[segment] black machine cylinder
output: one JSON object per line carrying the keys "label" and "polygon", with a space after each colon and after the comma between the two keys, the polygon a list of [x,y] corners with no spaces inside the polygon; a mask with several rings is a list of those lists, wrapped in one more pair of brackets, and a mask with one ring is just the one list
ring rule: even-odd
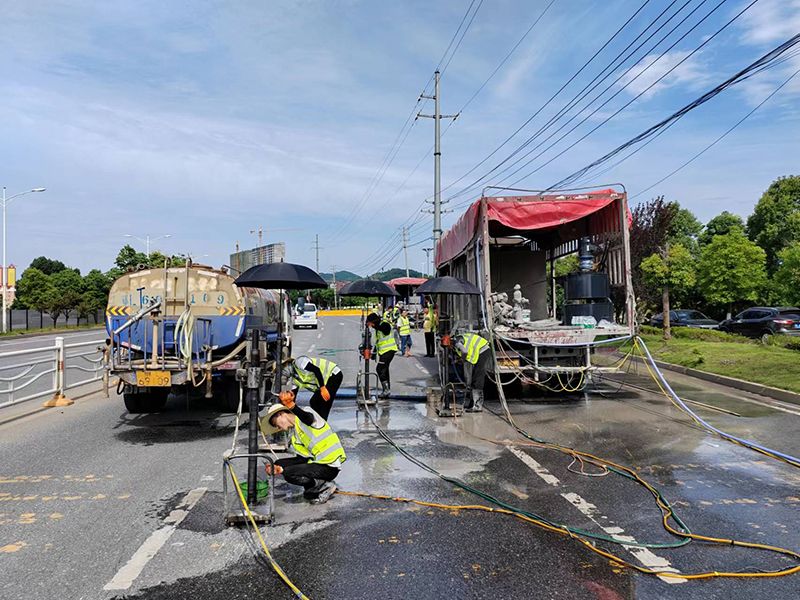
{"label": "black machine cylinder", "polygon": [[610,296],[610,283],[608,274],[599,272],[579,272],[569,274],[566,279],[565,286],[565,300],[568,302],[574,300],[589,300],[594,299],[607,300]]}
{"label": "black machine cylinder", "polygon": [[598,323],[602,320],[613,322],[614,315],[613,304],[608,300],[604,301],[589,303],[579,303],[565,304],[564,309],[564,324],[568,325],[572,323],[572,318],[578,316],[593,316]]}

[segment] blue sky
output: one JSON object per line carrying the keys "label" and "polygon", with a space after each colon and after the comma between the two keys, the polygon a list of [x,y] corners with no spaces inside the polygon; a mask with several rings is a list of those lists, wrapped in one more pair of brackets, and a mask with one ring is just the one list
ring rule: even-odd
{"label": "blue sky", "polygon": [[[0,183],[13,193],[44,185],[49,191],[20,198],[9,206],[9,260],[22,268],[41,253],[82,269],[109,268],[125,234],[173,236],[154,245],[168,252],[189,253],[215,265],[226,263],[235,243],[255,245],[249,230],[264,226],[267,241],[286,240],[288,260],[314,266],[313,237],[321,235],[320,269],[359,267],[359,273],[383,267],[396,252],[375,254],[404,222],[413,222],[409,266],[422,270],[431,216],[418,214],[418,205],[432,193],[432,157],[411,172],[432,146],[433,122],[416,121],[377,186],[371,183],[468,7],[469,0],[441,2],[366,0],[92,2],[31,0],[4,6],[0,132]],[[447,186],[479,162],[522,123],[595,52],[644,0],[556,0],[529,36],[447,132],[443,140],[443,186]],[[736,22],[596,133],[518,184],[530,188],[545,188],[644,130],[800,30],[800,0],[760,0]],[[636,200],[662,194],[693,210],[704,221],[725,209],[746,216],[771,180],[797,171],[800,75],[725,140],[676,175]],[[719,136],[800,66],[800,58],[794,57],[697,109],[637,155],[590,183],[623,182],[632,196],[651,185]],[[485,0],[442,78],[442,110],[447,113],[459,110],[549,3],[541,0]],[[654,39],[614,73],[633,67],[603,98],[620,91],[615,99],[521,174],[538,166],[635,96],[750,2],[729,0],[645,73],[632,78],[719,2],[691,0],[682,15],[699,6],[683,27],[644,56]],[[670,3],[652,0],[624,32],[527,128],[470,177],[444,191],[446,198],[502,159],[538,129]],[[451,207],[476,196],[467,193],[451,201]],[[403,266],[401,251],[387,266]],[[445,215],[445,228],[457,218],[458,212]]]}

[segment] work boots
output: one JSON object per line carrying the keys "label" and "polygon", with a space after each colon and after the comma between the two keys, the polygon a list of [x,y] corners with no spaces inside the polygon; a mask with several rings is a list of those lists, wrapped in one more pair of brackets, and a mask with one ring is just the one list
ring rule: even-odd
{"label": "work boots", "polygon": [[326,481],[321,487],[320,491],[316,497],[310,499],[311,504],[321,504],[327,502],[333,494],[337,489],[336,485],[331,481]]}
{"label": "work boots", "polygon": [[390,395],[390,385],[389,383],[385,381],[381,381],[382,388],[382,392],[379,395],[380,398],[388,398]]}
{"label": "work boots", "polygon": [[482,390],[471,390],[471,401],[466,405],[464,410],[467,412],[481,412],[484,399]]}

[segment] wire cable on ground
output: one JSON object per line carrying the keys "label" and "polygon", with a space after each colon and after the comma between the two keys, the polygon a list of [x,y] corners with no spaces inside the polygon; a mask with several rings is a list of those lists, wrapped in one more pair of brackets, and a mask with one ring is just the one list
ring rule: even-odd
{"label": "wire cable on ground", "polygon": [[233,486],[237,493],[239,500],[246,515],[248,527],[251,527],[255,534],[267,559],[274,570],[286,585],[290,588],[297,598],[304,600],[310,600],[291,580],[273,557],[255,520],[252,512],[242,492],[239,481],[231,464],[228,463],[229,472],[233,482]]}
{"label": "wire cable on ground", "polygon": [[728,441],[747,448],[796,467],[800,467],[800,458],[768,448],[755,442],[738,437],[723,431],[708,423],[693,411],[674,391],[663,376],[645,343],[641,338],[637,337],[634,344],[641,352],[642,357],[646,359],[645,364],[650,375],[656,383],[663,394],[674,404],[688,415],[706,430]]}

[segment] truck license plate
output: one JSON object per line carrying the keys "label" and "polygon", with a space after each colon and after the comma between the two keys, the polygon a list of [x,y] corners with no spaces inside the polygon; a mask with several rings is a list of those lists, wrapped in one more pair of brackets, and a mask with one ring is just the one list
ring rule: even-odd
{"label": "truck license plate", "polygon": [[137,371],[136,376],[137,386],[142,387],[167,387],[171,386],[171,375],[169,371]]}

